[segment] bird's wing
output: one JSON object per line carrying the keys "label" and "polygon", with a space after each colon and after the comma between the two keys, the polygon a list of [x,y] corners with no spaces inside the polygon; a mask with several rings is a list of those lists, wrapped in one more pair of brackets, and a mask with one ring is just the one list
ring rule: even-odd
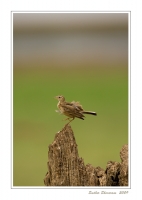
{"label": "bird's wing", "polygon": [[79,117],[84,117],[84,116],[81,112],[80,114],[80,109],[73,104],[71,103],[67,103],[61,106],[64,108],[64,112],[69,114],[71,116],[78,117],[81,118]]}
{"label": "bird's wing", "polygon": [[73,106],[75,106],[78,111],[83,111],[82,104],[81,106],[80,102],[77,102],[73,101],[71,102]]}
{"label": "bird's wing", "polygon": [[71,104],[68,103],[61,106],[63,107],[65,111],[74,113],[75,109],[75,107]]}

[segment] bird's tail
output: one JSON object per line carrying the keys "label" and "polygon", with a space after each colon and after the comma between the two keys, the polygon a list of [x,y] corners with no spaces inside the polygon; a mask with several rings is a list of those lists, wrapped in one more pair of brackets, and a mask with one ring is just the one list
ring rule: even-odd
{"label": "bird's tail", "polygon": [[81,113],[86,114],[97,115],[97,113],[96,112],[88,111],[84,111]]}

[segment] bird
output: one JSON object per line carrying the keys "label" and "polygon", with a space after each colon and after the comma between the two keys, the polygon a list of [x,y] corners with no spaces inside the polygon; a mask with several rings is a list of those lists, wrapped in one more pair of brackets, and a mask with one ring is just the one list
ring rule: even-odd
{"label": "bird", "polygon": [[58,100],[57,108],[60,109],[55,111],[58,112],[62,114],[67,116],[68,118],[64,120],[69,120],[69,123],[68,124],[76,118],[78,118],[84,120],[84,116],[85,118],[84,114],[88,114],[92,115],[97,116],[97,113],[92,111],[85,111],[80,103],[78,102],[73,101],[71,102],[70,103],[65,101],[65,97],[61,95],[59,95],[54,98]]}

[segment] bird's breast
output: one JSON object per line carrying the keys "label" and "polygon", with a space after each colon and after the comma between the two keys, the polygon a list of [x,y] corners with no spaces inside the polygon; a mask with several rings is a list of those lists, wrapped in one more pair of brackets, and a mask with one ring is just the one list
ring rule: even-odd
{"label": "bird's breast", "polygon": [[57,105],[57,108],[61,111],[59,112],[64,113],[64,111],[63,106],[62,108],[60,101]]}

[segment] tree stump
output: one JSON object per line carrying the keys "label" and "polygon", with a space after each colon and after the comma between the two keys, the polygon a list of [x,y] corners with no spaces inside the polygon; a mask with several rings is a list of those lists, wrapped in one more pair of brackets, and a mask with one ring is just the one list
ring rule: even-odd
{"label": "tree stump", "polygon": [[106,170],[104,170],[100,167],[94,167],[90,164],[85,165],[83,159],[79,157],[78,152],[77,146],[74,135],[73,131],[70,125],[65,125],[65,127],[55,135],[55,139],[51,145],[49,145],[48,158],[47,167],[48,165],[48,171],[44,179],[44,184],[47,186],[128,186],[128,145],[124,145],[120,153],[121,163],[110,161],[107,163]]}

